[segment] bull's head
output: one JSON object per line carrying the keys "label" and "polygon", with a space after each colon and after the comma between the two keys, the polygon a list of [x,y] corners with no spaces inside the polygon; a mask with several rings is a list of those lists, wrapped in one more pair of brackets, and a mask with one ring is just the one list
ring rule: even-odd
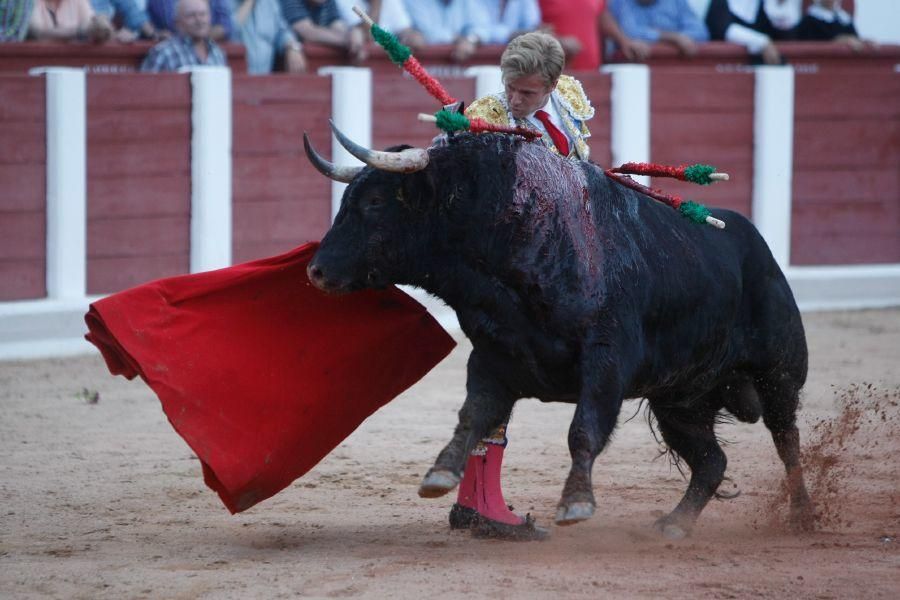
{"label": "bull's head", "polygon": [[315,286],[324,291],[339,293],[370,287],[381,287],[395,282],[411,283],[403,269],[412,256],[425,215],[420,209],[422,196],[429,193],[430,187],[425,170],[429,162],[428,150],[404,147],[395,151],[376,151],[359,146],[344,135],[331,123],[334,134],[343,147],[364,163],[366,167],[337,167],[319,155],[304,134],[304,145],[309,160],[322,173],[332,179],[350,184],[345,191],[334,224],[322,241],[320,248],[307,268],[308,277]]}

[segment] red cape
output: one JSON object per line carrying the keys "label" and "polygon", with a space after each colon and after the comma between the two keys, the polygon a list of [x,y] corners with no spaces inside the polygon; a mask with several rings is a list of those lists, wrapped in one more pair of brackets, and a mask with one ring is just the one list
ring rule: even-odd
{"label": "red cape", "polygon": [[204,479],[232,513],[240,512],[277,493],[316,464],[353,431],[367,417],[417,381],[449,353],[456,343],[417,302],[396,288],[379,291],[369,290],[342,296],[327,296],[309,284],[305,269],[318,244],[308,244],[282,255],[214,271],[154,281],[110,296],[91,305],[85,317],[89,332],[85,337],[99,348],[112,374],[133,378],[139,374],[158,396],[169,421],[202,461]]}

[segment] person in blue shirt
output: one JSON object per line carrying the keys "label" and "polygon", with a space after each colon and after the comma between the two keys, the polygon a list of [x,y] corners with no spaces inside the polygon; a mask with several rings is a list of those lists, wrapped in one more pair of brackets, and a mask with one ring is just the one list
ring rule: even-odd
{"label": "person in blue shirt", "polygon": [[610,11],[626,36],[652,43],[664,42],[674,45],[682,55],[689,56],[696,54],[696,43],[709,41],[709,33],[702,21],[693,11],[686,0],[611,0]]}
{"label": "person in blue shirt", "polygon": [[0,42],[16,42],[23,41],[27,35],[30,16],[33,10],[34,0],[0,0]]}
{"label": "person in blue shirt", "polygon": [[452,44],[451,57],[458,62],[464,62],[474,54],[479,44],[485,40],[490,22],[486,8],[480,0],[405,0],[405,6],[412,20],[414,28],[421,32],[427,44]]}
{"label": "person in blue shirt", "polygon": [[537,0],[483,0],[484,5],[488,12],[491,23],[484,30],[487,38],[481,41],[486,44],[504,44],[521,34],[538,29],[541,23],[541,13]]}
{"label": "person in blue shirt", "polygon": [[114,34],[115,40],[126,43],[133,41],[138,37],[149,39],[157,39],[156,30],[146,11],[141,8],[135,0],[91,0],[91,4],[96,13],[104,15],[112,22],[116,16],[120,17],[123,27]]}
{"label": "person in blue shirt", "polygon": [[352,63],[362,63],[368,56],[365,33],[362,27],[350,27],[342,20],[335,0],[280,0],[282,11],[285,19],[304,44],[310,43],[323,45],[344,50]]}
{"label": "person in blue shirt", "polygon": [[234,39],[245,45],[248,72],[252,74],[264,74],[271,73],[277,65],[285,72],[294,73],[305,72],[307,66],[301,43],[284,18],[278,0],[232,0],[233,11]]}

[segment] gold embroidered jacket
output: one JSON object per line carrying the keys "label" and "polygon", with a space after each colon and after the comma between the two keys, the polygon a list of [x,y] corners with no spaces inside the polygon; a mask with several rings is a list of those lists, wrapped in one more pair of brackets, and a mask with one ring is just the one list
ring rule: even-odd
{"label": "gold embroidered jacket", "polygon": [[[594,116],[594,110],[579,81],[568,75],[561,75],[556,88],[551,94],[551,101],[562,119],[565,132],[574,142],[568,158],[589,159],[589,148],[585,140],[591,135],[585,122]],[[466,108],[465,113],[467,117],[477,117],[493,124],[525,127],[533,129],[538,129],[526,119],[515,119],[509,109],[504,91],[497,94],[491,94],[478,99]],[[539,138],[552,152],[559,153],[549,136],[545,135]]]}

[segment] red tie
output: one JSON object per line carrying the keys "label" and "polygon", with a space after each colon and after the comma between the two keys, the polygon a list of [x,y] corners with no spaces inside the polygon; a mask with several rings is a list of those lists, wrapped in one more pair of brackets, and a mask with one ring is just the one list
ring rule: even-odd
{"label": "red tie", "polygon": [[567,157],[569,153],[569,143],[567,138],[564,133],[557,128],[552,122],[548,113],[543,110],[537,110],[534,116],[542,123],[552,139],[557,149],[562,156]]}

